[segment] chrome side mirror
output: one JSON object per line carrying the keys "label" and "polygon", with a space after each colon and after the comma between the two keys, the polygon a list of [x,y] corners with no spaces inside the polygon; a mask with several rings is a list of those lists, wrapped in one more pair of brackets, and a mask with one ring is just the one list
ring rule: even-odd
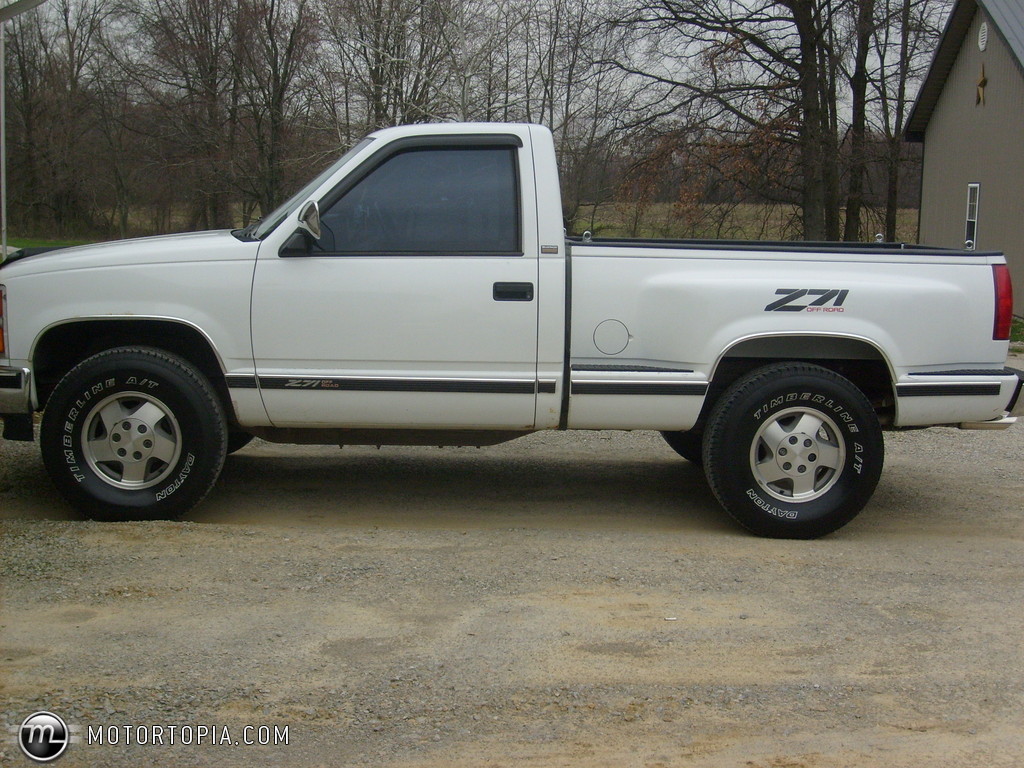
{"label": "chrome side mirror", "polygon": [[315,200],[311,200],[303,205],[298,220],[299,228],[312,236],[315,240],[319,240],[322,234],[318,204]]}

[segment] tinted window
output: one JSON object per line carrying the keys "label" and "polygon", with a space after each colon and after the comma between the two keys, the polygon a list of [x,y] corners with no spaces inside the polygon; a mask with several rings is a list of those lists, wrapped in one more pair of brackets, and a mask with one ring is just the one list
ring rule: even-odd
{"label": "tinted window", "polygon": [[520,253],[518,192],[515,150],[509,147],[407,149],[388,158],[321,214],[323,233],[319,246],[324,252],[343,253]]}

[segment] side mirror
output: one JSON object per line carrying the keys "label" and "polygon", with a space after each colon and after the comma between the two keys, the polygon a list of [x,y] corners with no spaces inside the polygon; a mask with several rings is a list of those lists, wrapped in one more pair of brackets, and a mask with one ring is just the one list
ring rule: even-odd
{"label": "side mirror", "polygon": [[311,200],[303,205],[298,220],[299,228],[312,236],[314,240],[319,240],[322,234],[318,204],[315,200]]}

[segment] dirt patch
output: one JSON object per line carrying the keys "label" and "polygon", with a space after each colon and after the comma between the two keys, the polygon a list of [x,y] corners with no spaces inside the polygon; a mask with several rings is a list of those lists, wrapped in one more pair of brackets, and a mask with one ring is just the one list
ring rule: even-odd
{"label": "dirt patch", "polygon": [[[288,726],[289,746],[72,744],[61,766],[651,766],[1017,766],[1024,751],[1024,650],[1023,429],[996,434],[939,429],[887,435],[887,467],[873,502],[852,524],[826,539],[810,542],[761,540],[738,531],[716,505],[700,473],[650,433],[543,434],[489,449],[299,448],[256,443],[230,459],[219,487],[185,523],[101,524],[76,520],[55,497],[33,446],[10,447],[0,468],[0,724],[15,725],[36,709],[52,710],[83,729],[126,725],[227,725],[235,739],[246,725]],[[0,765],[28,765],[9,736],[0,748]]]}

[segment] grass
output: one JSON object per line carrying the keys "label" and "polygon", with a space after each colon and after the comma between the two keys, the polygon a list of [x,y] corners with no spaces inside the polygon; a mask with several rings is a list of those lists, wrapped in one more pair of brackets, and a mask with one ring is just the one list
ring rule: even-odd
{"label": "grass", "polygon": [[[797,206],[758,204],[703,204],[683,208],[670,203],[641,204],[612,202],[598,205],[585,205],[580,208],[572,228],[577,235],[588,229],[594,236],[713,239],[764,240],[795,240],[800,232],[800,215]],[[900,209],[897,221],[897,242],[916,242],[917,209]],[[871,233],[885,229],[876,211],[864,210],[863,229]],[[874,240],[873,234],[866,239]]]}
{"label": "grass", "polygon": [[[636,237],[682,239],[789,240],[798,239],[801,228],[799,207],[793,205],[750,203],[695,204],[607,202],[599,204],[584,204],[578,210],[569,233],[578,235],[588,230],[596,237]],[[62,247],[87,244],[97,239],[51,239],[11,237],[7,244],[13,248],[38,247]],[[900,209],[897,223],[897,242],[916,242],[917,209]],[[874,233],[884,229],[876,210],[870,208],[863,211],[863,227],[869,241],[874,239]],[[140,217],[132,235],[150,234],[156,226],[160,231],[185,231],[172,225],[179,222],[166,221],[159,226]]]}
{"label": "grass", "polygon": [[39,247],[65,247],[88,244],[93,241],[87,240],[57,240],[30,238],[8,238],[8,247],[18,249],[18,248]]}
{"label": "grass", "polygon": [[1010,336],[1010,341],[1017,343],[1024,343],[1024,318],[1014,317],[1012,322]]}

